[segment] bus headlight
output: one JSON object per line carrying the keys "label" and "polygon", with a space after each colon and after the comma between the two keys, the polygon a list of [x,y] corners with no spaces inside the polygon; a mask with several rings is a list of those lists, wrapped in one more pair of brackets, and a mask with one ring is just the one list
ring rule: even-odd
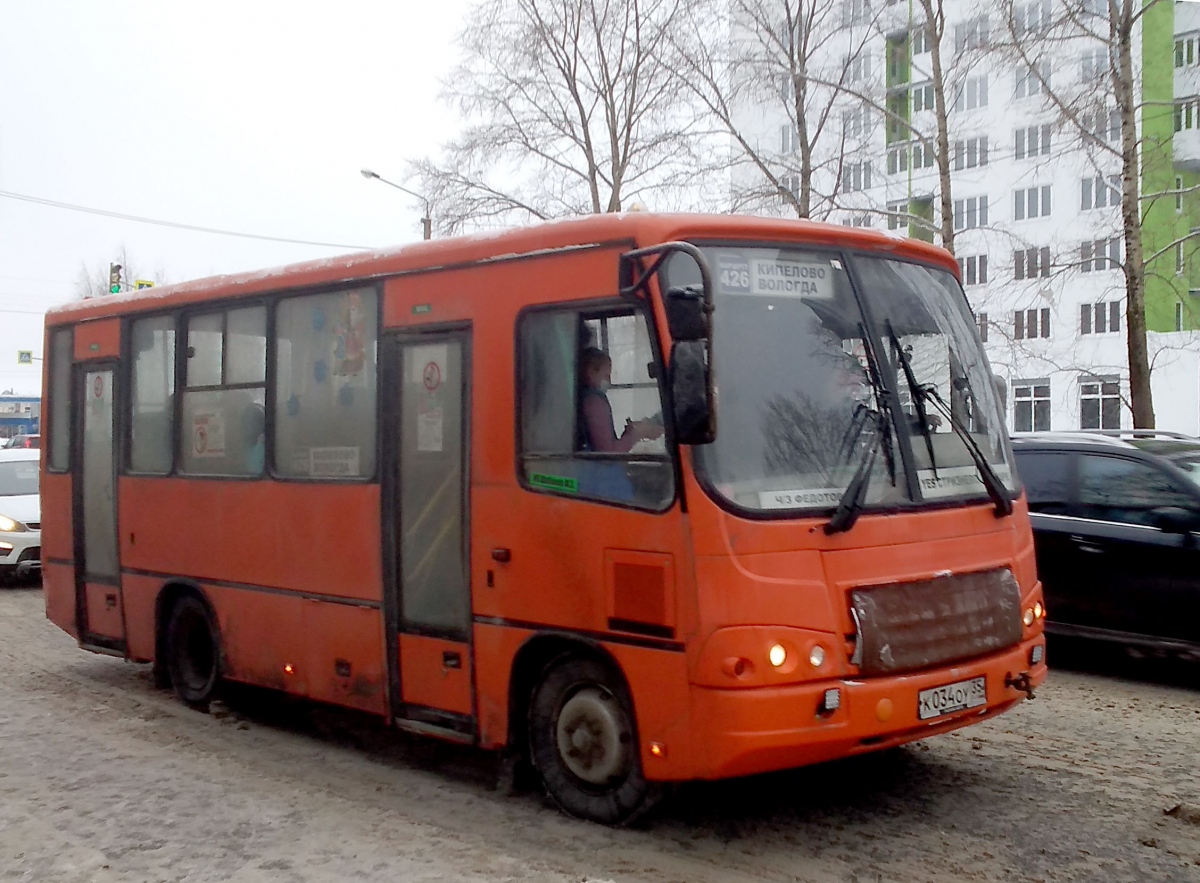
{"label": "bus headlight", "polygon": [[1035,620],[1035,614],[1033,608],[1028,608],[1024,611],[1023,618],[1023,622],[1026,627],[1032,626]]}
{"label": "bus headlight", "polygon": [[2,515],[0,515],[0,531],[7,532],[25,532],[26,528],[24,524]]}
{"label": "bus headlight", "polygon": [[787,661],[787,653],[785,648],[779,643],[775,643],[769,649],[768,654],[768,658],[772,666],[779,668]]}
{"label": "bus headlight", "polygon": [[810,651],[809,662],[815,668],[819,668],[824,663],[826,656],[825,649],[819,644],[815,644]]}

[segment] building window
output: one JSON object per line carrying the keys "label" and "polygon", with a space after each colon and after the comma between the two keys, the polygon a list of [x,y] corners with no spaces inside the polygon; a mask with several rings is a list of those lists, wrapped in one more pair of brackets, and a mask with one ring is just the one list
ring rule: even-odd
{"label": "building window", "polygon": [[871,162],[849,163],[844,167],[842,180],[842,193],[860,192],[871,188]]}
{"label": "building window", "polygon": [[1109,175],[1106,182],[1105,176],[1086,177],[1081,180],[1081,210],[1119,206],[1121,198],[1121,175]]}
{"label": "building window", "polygon": [[1050,338],[1050,308],[1032,308],[1024,310],[1017,310],[1014,314],[1014,339],[1018,340],[1027,339]]}
{"label": "building window", "polygon": [[930,42],[927,29],[921,25],[912,29],[910,33],[910,42],[912,55],[922,54],[930,50]]}
{"label": "building window", "polygon": [[793,126],[788,124],[781,126],[781,152],[785,154],[793,154],[797,152],[799,148],[799,143],[798,130]]}
{"label": "building window", "polygon": [[1175,207],[1176,213],[1182,213],[1183,209],[1184,184],[1182,176],[1175,176]]}
{"label": "building window", "polygon": [[1080,246],[1080,268],[1083,272],[1100,271],[1107,269],[1120,269],[1121,241],[1117,236],[1113,238],[1082,242]]}
{"label": "building window", "polygon": [[867,134],[870,126],[870,112],[864,103],[843,112],[843,128],[845,136],[857,138]]}
{"label": "building window", "polygon": [[887,157],[887,174],[893,174],[902,173],[908,171],[909,153],[909,145],[905,144],[897,147],[893,147],[888,150]]}
{"label": "building window", "polygon": [[1013,4],[1013,26],[1015,34],[1019,36],[1023,34],[1035,34],[1043,31],[1049,27],[1051,12],[1051,0],[1030,0],[1030,2]]}
{"label": "building window", "polygon": [[1019,280],[1050,276],[1051,260],[1049,247],[1034,247],[1025,249],[1018,249],[1014,251],[1014,279]]}
{"label": "building window", "polygon": [[1107,53],[1105,49],[1092,49],[1084,52],[1081,56],[1081,79],[1086,84],[1091,84],[1099,81],[1104,83],[1110,72]]}
{"label": "building window", "polygon": [[1051,214],[1051,185],[1041,185],[1043,186],[1014,191],[1014,220],[1023,220],[1027,218],[1045,217]]}
{"label": "building window", "polygon": [[933,87],[931,83],[926,83],[915,86],[911,89],[912,103],[912,110],[915,112],[926,110],[935,110],[935,99]]}
{"label": "building window", "polygon": [[977,329],[981,342],[986,343],[988,340],[988,316],[987,312],[978,312],[976,319]]}
{"label": "building window", "polygon": [[1175,242],[1174,250],[1175,254],[1175,271],[1176,275],[1183,275],[1185,271],[1185,264],[1183,242]]}
{"label": "building window", "polygon": [[1024,431],[1050,431],[1050,383],[1048,379],[1042,380],[1017,380],[1013,382],[1014,412],[1014,430],[1019,432]]}
{"label": "building window", "polygon": [[1120,429],[1120,408],[1119,379],[1114,377],[1096,378],[1090,377],[1080,382],[1080,410],[1081,416],[1080,429]]}
{"label": "building window", "polygon": [[1121,118],[1119,109],[1110,109],[1100,108],[1091,113],[1085,112],[1080,116],[1086,131],[1100,141],[1117,142],[1121,139]]}
{"label": "building window", "polygon": [[986,226],[988,222],[988,200],[987,195],[965,199],[958,199],[954,201],[954,227],[956,231]]}
{"label": "building window", "polygon": [[843,26],[850,26],[864,22],[869,18],[871,11],[871,5],[870,0],[845,0],[842,4],[842,22]]}
{"label": "building window", "polygon": [[977,49],[986,47],[988,40],[988,19],[986,15],[981,15],[967,21],[955,25],[955,51],[960,52],[970,49]]}
{"label": "building window", "polygon": [[986,165],[988,161],[988,140],[986,135],[973,138],[955,141],[953,150],[954,170],[961,170],[965,168],[973,168]]}
{"label": "building window", "polygon": [[850,227],[872,227],[872,220],[869,213],[863,214],[855,214],[843,219],[842,225]]}
{"label": "building window", "polygon": [[1177,302],[1175,305],[1175,331],[1182,331],[1184,327],[1184,319],[1183,306],[1182,302]]}
{"label": "building window", "polygon": [[964,286],[968,286],[987,283],[987,254],[962,257],[957,259]]}
{"label": "building window", "polygon": [[1014,158],[1019,160],[1040,155],[1049,155],[1051,150],[1051,127],[1048,123],[1015,130],[1015,141]]}
{"label": "building window", "polygon": [[1193,97],[1175,101],[1174,108],[1174,131],[1179,132],[1193,129],[1200,125],[1200,99]]}
{"label": "building window", "polygon": [[1039,94],[1049,87],[1051,80],[1051,65],[1049,59],[1044,59],[1036,63],[1036,71],[1028,67],[1021,67],[1016,72],[1014,98],[1032,97]]}
{"label": "building window", "polygon": [[968,77],[955,92],[955,109],[960,111],[986,107],[988,103],[988,81],[986,75]]}
{"label": "building window", "polygon": [[1121,323],[1121,302],[1119,301],[1101,302],[1094,304],[1081,304],[1080,311],[1080,331],[1081,335],[1119,332]]}
{"label": "building window", "polygon": [[889,230],[894,230],[904,228],[908,226],[907,215],[907,202],[903,201],[891,202],[886,204],[887,220],[887,226]]}
{"label": "building window", "polygon": [[869,78],[871,74],[871,54],[865,51],[852,58],[848,58],[845,64],[846,76],[847,83],[856,83],[861,82]]}
{"label": "building window", "polygon": [[1198,58],[1197,48],[1198,38],[1194,35],[1190,35],[1176,40],[1175,44],[1174,59],[1175,67],[1180,68],[1195,64]]}
{"label": "building window", "polygon": [[800,176],[796,174],[784,175],[779,179],[779,186],[794,198],[799,198],[800,188]]}

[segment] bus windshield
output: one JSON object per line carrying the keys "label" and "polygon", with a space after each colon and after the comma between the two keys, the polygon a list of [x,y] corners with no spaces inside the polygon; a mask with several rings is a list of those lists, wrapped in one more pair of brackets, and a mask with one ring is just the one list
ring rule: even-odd
{"label": "bus windshield", "polygon": [[[709,246],[702,249],[712,270],[714,289],[714,365],[719,389],[717,441],[697,449],[697,466],[711,489],[736,507],[753,510],[827,510],[838,506],[857,472],[865,507],[899,507],[932,500],[987,497],[984,479],[969,446],[974,445],[1007,493],[1015,491],[1014,474],[998,395],[962,291],[949,271],[888,258],[782,248]],[[668,285],[691,282],[695,264],[680,258],[668,263]]]}

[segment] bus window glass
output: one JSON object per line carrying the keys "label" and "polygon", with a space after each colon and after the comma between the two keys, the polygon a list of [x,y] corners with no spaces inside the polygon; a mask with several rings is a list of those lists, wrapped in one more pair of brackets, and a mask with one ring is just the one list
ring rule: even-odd
{"label": "bus window glass", "polygon": [[222,384],[222,333],[224,317],[222,312],[190,317],[188,324],[187,387],[216,386]]}
{"label": "bus window glass", "polygon": [[[256,476],[263,474],[265,455],[265,384],[262,370],[254,370],[255,352],[265,352],[265,307],[255,307],[191,317],[188,323],[188,353],[187,386],[182,397],[181,470],[187,474]],[[236,335],[236,345],[230,341]]]}
{"label": "bus window glass", "polygon": [[333,293],[291,298],[280,301],[276,310],[275,391],[275,472],[281,476],[321,479],[369,478],[374,475],[376,456],[376,397],[378,324],[377,293],[371,287]]}
{"label": "bus window glass", "polygon": [[655,510],[664,509],[674,497],[674,479],[664,440],[661,393],[657,379],[656,359],[644,315],[625,308],[611,310],[555,310],[525,314],[520,325],[522,477],[534,489],[614,502]]}
{"label": "bus window glass", "polygon": [[[902,408],[901,431],[909,432],[918,481],[924,500],[986,495],[986,490],[977,466],[959,432],[968,433],[1009,492],[1016,492],[1017,482],[999,396],[963,292],[950,272],[919,264],[888,259],[859,257],[855,265],[881,341],[885,370],[894,377]],[[913,387],[925,391],[915,400]]]}
{"label": "bus window glass", "polygon": [[[860,310],[843,260],[830,254],[769,248],[710,248],[706,253],[714,283],[714,367],[719,387],[718,434],[714,443],[696,448],[701,468],[715,492],[739,507],[754,510],[828,510],[836,507],[861,463],[871,462],[866,492],[866,505],[896,505],[910,499],[882,396],[871,380]],[[679,254],[668,263],[668,283],[673,286],[700,282],[694,261]]]}
{"label": "bus window glass", "polygon": [[73,353],[73,335],[70,328],[53,332],[50,345],[50,407],[48,468],[54,471],[63,471],[70,467],[71,408],[70,382]]}
{"label": "bus window glass", "polygon": [[266,307],[253,307],[245,309],[230,310],[227,321],[225,382],[229,384],[252,383],[263,383],[265,379],[266,353]]}
{"label": "bus window glass", "polygon": [[131,331],[133,354],[130,433],[130,470],[138,473],[163,474],[170,472],[172,465],[173,400],[175,389],[175,320],[173,315],[133,321]]}

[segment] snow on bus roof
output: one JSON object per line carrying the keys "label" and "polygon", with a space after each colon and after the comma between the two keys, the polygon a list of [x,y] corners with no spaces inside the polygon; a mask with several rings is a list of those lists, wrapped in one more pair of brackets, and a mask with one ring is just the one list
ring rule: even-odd
{"label": "snow on bus roof", "polygon": [[[66,317],[90,318],[89,314],[108,315],[116,308],[138,305],[150,308],[156,301],[219,289],[263,290],[263,284],[278,279],[295,280],[297,285],[332,284],[359,276],[380,276],[413,269],[405,259],[422,253],[429,257],[419,268],[430,271],[484,257],[478,246],[498,240],[512,239],[514,247],[503,252],[488,251],[485,256],[491,260],[519,257],[562,248],[596,246],[605,241],[642,238],[662,241],[675,237],[757,233],[766,236],[802,230],[806,240],[818,232],[838,244],[871,248],[877,251],[902,252],[951,267],[955,261],[946,251],[929,243],[868,228],[850,227],[805,219],[726,214],[653,213],[637,211],[577,216],[528,226],[500,228],[453,237],[384,247],[238,273],[217,275],[115,295],[106,295],[59,305],[47,310],[47,319]],[[352,272],[376,264],[369,274]],[[346,270],[345,277],[340,277],[335,270]]]}

